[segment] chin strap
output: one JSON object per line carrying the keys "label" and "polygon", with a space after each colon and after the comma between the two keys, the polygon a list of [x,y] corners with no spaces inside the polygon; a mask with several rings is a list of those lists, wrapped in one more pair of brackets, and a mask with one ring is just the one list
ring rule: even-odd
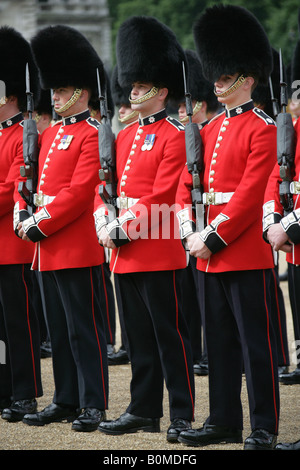
{"label": "chin strap", "polygon": [[82,92],[82,89],[76,88],[73,94],[69,100],[68,99],[67,103],[60,108],[55,110],[57,114],[59,114],[66,111],[67,110],[77,101],[80,96]]}
{"label": "chin strap", "polygon": [[222,93],[216,93],[216,91],[214,91],[214,93],[217,97],[221,97],[221,98],[229,96],[231,94],[244,83],[245,79],[246,78],[242,75],[240,75],[232,85],[226,90]]}
{"label": "chin strap", "polygon": [[124,123],[128,122],[127,121],[132,119],[134,117],[139,115],[138,111],[132,111],[131,113],[127,115],[122,118],[118,117],[119,122]]}
{"label": "chin strap", "polygon": [[0,107],[4,106],[7,102],[8,100],[9,99],[5,96],[4,96],[0,98]]}
{"label": "chin strap", "polygon": [[129,97],[129,100],[131,104],[139,104],[144,102],[148,100],[154,96],[158,93],[158,88],[156,87],[152,87],[146,94],[139,98],[135,99],[131,99],[130,95]]}
{"label": "chin strap", "polygon": [[[193,109],[193,113],[192,116],[193,116],[199,112],[197,111],[200,111],[202,107],[202,102],[197,101]],[[186,116],[180,119],[181,124],[182,123],[184,123],[188,121],[189,117],[190,116]]]}

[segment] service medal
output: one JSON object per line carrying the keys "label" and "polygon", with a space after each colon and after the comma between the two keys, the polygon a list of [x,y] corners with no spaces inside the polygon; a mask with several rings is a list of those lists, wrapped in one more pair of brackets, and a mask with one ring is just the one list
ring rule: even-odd
{"label": "service medal", "polygon": [[64,150],[68,148],[69,147],[71,142],[73,138],[73,135],[64,135],[59,144],[58,147],[59,150],[62,149]]}
{"label": "service medal", "polygon": [[144,150],[150,151],[153,147],[155,139],[155,134],[147,134],[143,145],[142,147],[142,151],[146,151]]}

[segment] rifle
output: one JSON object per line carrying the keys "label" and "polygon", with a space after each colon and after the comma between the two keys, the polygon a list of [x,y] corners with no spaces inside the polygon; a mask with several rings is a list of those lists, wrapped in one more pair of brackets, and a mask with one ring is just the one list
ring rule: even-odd
{"label": "rifle", "polygon": [[200,173],[202,170],[203,165],[202,146],[202,141],[198,126],[197,124],[192,122],[192,117],[193,113],[191,95],[187,90],[186,76],[185,71],[185,65],[182,61],[184,84],[184,88],[186,104],[186,112],[189,120],[185,127],[185,140],[187,164],[188,171],[192,175],[193,187],[191,192],[192,198],[192,203],[196,216],[196,223],[197,231],[200,231],[204,229],[204,218],[205,210],[203,202],[203,189],[200,180]]}
{"label": "rifle", "polygon": [[281,111],[277,116],[276,122],[277,124],[277,160],[280,167],[280,177],[282,181],[279,185],[280,200],[283,207],[285,216],[293,210],[293,197],[290,189],[290,185],[292,180],[291,173],[291,169],[294,163],[295,133],[291,114],[286,112],[286,108],[288,104],[287,89],[287,85],[284,80],[283,71],[283,65],[281,48],[279,52],[280,64],[280,84],[281,90],[280,97]]}
{"label": "rifle", "polygon": [[101,122],[98,129],[99,153],[101,168],[99,171],[99,176],[101,181],[105,181],[105,185],[101,184],[99,188],[99,193],[102,200],[108,209],[109,217],[109,221],[113,220],[116,215],[116,202],[117,196],[116,189],[116,185],[114,177],[115,163],[115,158],[114,143],[115,137],[112,131],[111,125],[106,106],[106,101],[101,91],[101,87],[98,68],[97,71],[97,75],[98,91],[100,104]]}
{"label": "rifle", "polygon": [[30,80],[28,62],[26,65],[26,85],[27,105],[27,109],[29,116],[23,123],[23,150],[24,166],[21,166],[20,173],[22,177],[26,177],[26,181],[19,182],[18,191],[27,204],[27,210],[31,216],[35,211],[34,196],[36,192],[38,175],[38,134],[36,122],[32,119],[33,107],[33,95],[30,90]]}
{"label": "rifle", "polygon": [[279,109],[278,102],[277,98],[274,97],[273,86],[272,79],[270,75],[269,80],[269,86],[271,98],[272,105],[274,118],[276,119],[279,113]]}

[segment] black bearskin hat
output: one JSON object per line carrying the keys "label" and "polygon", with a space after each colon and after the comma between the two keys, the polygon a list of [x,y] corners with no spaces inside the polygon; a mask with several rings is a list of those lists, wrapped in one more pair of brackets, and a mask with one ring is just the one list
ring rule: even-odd
{"label": "black bearskin hat", "polygon": [[50,88],[54,89],[69,86],[91,90],[91,100],[98,100],[97,67],[99,71],[99,76],[103,94],[106,88],[105,74],[103,64],[97,53],[89,41],[80,32],[73,28],[65,25],[55,25],[46,27],[39,31],[31,40],[32,47],[37,64],[40,70],[42,87],[45,89]]}
{"label": "black bearskin hat", "polygon": [[[276,117],[274,113],[273,108],[271,93],[270,84],[266,84],[268,85],[260,84],[256,87],[252,94],[252,98],[255,104],[260,107],[270,116],[274,119]],[[276,100],[278,106],[280,106],[280,64],[279,53],[274,49],[272,49],[273,57],[273,68],[272,72],[270,76],[273,92],[274,99]],[[284,68],[284,80],[286,80],[286,74]]]}
{"label": "black bearskin hat", "polygon": [[39,100],[35,108],[36,112],[39,114],[43,114],[43,113],[47,114],[52,115],[52,105],[51,94],[52,94],[51,90],[47,89],[48,90],[41,89],[40,99]]}
{"label": "black bearskin hat", "polygon": [[195,51],[187,49],[185,52],[188,64],[187,85],[188,90],[187,91],[191,94],[191,98],[200,102],[204,100],[207,104],[207,110],[213,112],[218,111],[219,105],[217,98],[214,93],[214,88],[212,83],[205,79],[203,75],[201,63]]}
{"label": "black bearskin hat", "polygon": [[273,66],[272,59],[272,53],[268,38],[262,26],[253,14],[244,8],[237,6],[220,4],[207,9],[194,24],[193,29],[195,44],[203,69],[203,74],[209,81],[214,82],[222,75],[233,75],[237,73],[255,77],[262,83],[267,83]]}
{"label": "black bearskin hat", "polygon": [[130,96],[131,89],[131,85],[130,85],[125,88],[121,87],[118,80],[118,66],[116,65],[113,70],[111,80],[111,86],[112,96],[114,103],[116,106],[120,106],[123,104],[130,106],[129,96]]}
{"label": "black bearskin hat", "polygon": [[182,62],[186,61],[184,52],[171,29],[153,17],[139,16],[133,16],[128,19],[120,26],[117,37],[116,50],[118,69],[118,79],[121,87],[125,88],[138,81],[151,83],[156,86],[163,86],[169,89],[168,97],[176,99],[182,95],[184,88]]}
{"label": "black bearskin hat", "polygon": [[27,101],[26,96],[26,64],[28,63],[30,86],[30,90],[33,96],[35,102],[39,99],[40,87],[38,69],[35,63],[30,45],[18,31],[8,26],[2,26],[0,29],[0,46],[1,54],[0,79],[5,83],[5,93],[6,97],[12,96],[16,96],[18,100],[18,106],[21,111],[26,111],[26,105]]}

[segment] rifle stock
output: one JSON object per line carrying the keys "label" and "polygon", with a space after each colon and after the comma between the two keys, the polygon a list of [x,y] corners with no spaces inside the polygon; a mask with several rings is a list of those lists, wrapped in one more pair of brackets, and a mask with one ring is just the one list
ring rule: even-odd
{"label": "rifle stock", "polygon": [[20,169],[20,173],[22,177],[26,178],[26,181],[19,182],[18,191],[27,204],[27,210],[31,216],[35,211],[34,198],[34,194],[36,193],[38,174],[38,134],[36,122],[32,119],[33,107],[33,96],[30,90],[30,82],[28,64],[26,64],[26,88],[28,119],[24,120],[23,125],[23,152],[24,164]]}
{"label": "rifle stock", "polygon": [[291,169],[294,163],[295,139],[295,133],[291,114],[286,112],[286,108],[288,103],[287,92],[287,85],[284,80],[283,73],[283,66],[281,49],[279,53],[280,61],[280,82],[281,92],[280,96],[281,106],[281,111],[277,116],[276,120],[277,128],[277,160],[280,167],[280,174],[281,182],[279,185],[280,200],[284,210],[284,215],[286,215],[292,211],[293,207],[293,196],[290,191],[290,184],[292,180]]}
{"label": "rifle stock", "polygon": [[116,200],[117,196],[116,189],[116,185],[114,176],[115,166],[115,156],[114,145],[115,137],[112,131],[111,124],[107,112],[106,101],[101,91],[101,87],[98,68],[97,71],[97,78],[99,98],[100,104],[101,122],[98,128],[99,157],[101,167],[99,171],[99,179],[106,183],[99,186],[99,194],[103,202],[107,207],[110,220],[115,218],[115,214]]}
{"label": "rifle stock", "polygon": [[203,192],[200,178],[200,174],[203,164],[202,145],[202,141],[199,129],[197,124],[192,122],[192,117],[193,113],[191,96],[187,89],[185,66],[183,61],[182,63],[185,93],[186,107],[186,112],[189,119],[185,127],[185,141],[187,164],[188,171],[192,175],[193,187],[191,192],[193,208],[196,215],[196,223],[197,231],[200,231],[204,229],[204,217],[205,211],[203,201]]}

